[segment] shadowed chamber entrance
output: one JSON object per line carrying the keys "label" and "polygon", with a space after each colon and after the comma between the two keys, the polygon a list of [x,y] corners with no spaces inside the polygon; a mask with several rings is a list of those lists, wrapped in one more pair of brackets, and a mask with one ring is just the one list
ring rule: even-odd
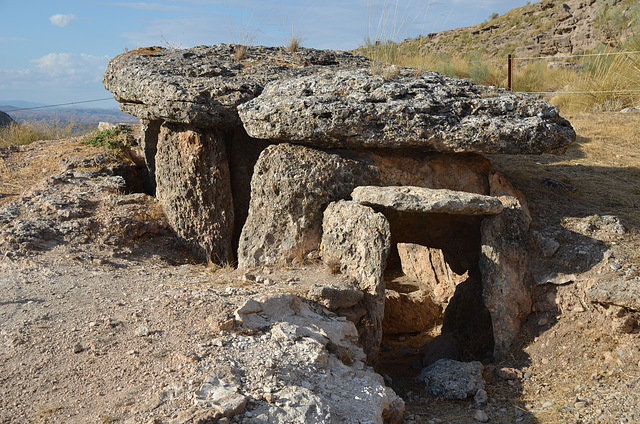
{"label": "shadowed chamber entrance", "polygon": [[391,227],[391,247],[385,270],[386,293],[382,343],[380,355],[381,371],[394,379],[416,376],[422,368],[439,359],[448,358],[465,361],[490,359],[494,341],[490,314],[482,300],[481,276],[478,266],[481,239],[480,228],[484,216],[412,213],[384,210]]}

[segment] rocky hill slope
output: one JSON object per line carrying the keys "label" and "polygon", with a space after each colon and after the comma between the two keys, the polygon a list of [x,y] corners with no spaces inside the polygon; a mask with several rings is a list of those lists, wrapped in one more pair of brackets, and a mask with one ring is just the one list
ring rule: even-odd
{"label": "rocky hill slope", "polygon": [[454,56],[463,57],[469,54],[480,54],[486,57],[503,56],[512,53],[519,57],[544,55],[548,56],[574,54],[595,48],[600,45],[616,46],[637,34],[640,27],[640,5],[634,0],[545,0],[514,9],[500,16],[496,16],[478,25],[444,31],[406,40],[400,43],[402,49],[409,51],[418,51],[424,54],[449,54]]}

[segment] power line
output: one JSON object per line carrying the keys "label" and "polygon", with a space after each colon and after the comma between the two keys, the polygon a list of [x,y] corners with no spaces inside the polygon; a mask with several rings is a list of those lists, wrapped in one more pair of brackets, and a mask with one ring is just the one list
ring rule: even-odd
{"label": "power line", "polygon": [[109,100],[113,100],[112,96],[111,98],[106,98],[90,100],[73,102],[59,104],[53,105],[38,106],[26,108],[21,108],[6,110],[2,112],[10,112],[30,110],[48,108],[72,105],[86,103],[104,101]]}

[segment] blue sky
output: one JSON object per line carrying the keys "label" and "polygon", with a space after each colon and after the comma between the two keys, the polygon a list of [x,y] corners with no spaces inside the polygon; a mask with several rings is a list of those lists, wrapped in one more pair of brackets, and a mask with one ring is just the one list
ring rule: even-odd
{"label": "blue sky", "polygon": [[[501,14],[511,9],[526,4],[527,0],[433,0],[427,1],[401,0],[239,0],[233,1],[211,0],[188,0],[110,1],[76,0],[64,1],[0,0],[0,100],[17,100],[54,104],[105,98],[111,95],[102,86],[102,75],[109,60],[127,49],[153,45],[184,48],[198,45],[236,42],[257,45],[285,45],[293,33],[301,36],[303,46],[316,48],[351,49],[361,45],[366,37],[377,38],[387,37],[397,41],[422,34],[480,23],[496,12]],[[84,104],[88,107],[116,107],[115,101]]]}

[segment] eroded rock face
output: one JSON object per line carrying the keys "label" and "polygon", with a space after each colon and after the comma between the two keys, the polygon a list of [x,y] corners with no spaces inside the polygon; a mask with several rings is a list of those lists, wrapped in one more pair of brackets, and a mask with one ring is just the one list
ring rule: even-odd
{"label": "eroded rock face", "polygon": [[551,104],[491,87],[480,86],[467,81],[450,78],[434,72],[425,72],[417,77],[414,69],[403,69],[388,82],[379,76],[372,76],[367,68],[354,71],[341,71],[270,82],[258,97],[237,107],[245,129],[252,137],[295,142],[328,148],[413,148],[426,151],[524,154],[562,153],[577,136],[568,121],[559,116],[558,109]]}
{"label": "eroded rock face", "polygon": [[360,336],[360,342],[366,354],[368,363],[376,364],[382,333],[382,321],[384,313],[384,302],[385,286],[383,274],[390,245],[390,233],[389,224],[385,217],[369,208],[350,201],[339,201],[329,204],[324,213],[321,254],[324,261],[337,261],[341,271],[356,278],[361,289],[364,293],[363,306],[367,312],[357,326]]}
{"label": "eroded rock face", "polygon": [[214,131],[203,133],[191,130],[183,126],[165,123],[161,128],[158,140],[155,167],[156,195],[164,210],[170,223],[180,237],[186,241],[197,253],[200,258],[220,263],[233,261],[232,242],[234,219],[233,197],[225,145],[222,136]]}
{"label": "eroded rock face", "polygon": [[373,168],[364,162],[344,157],[336,153],[326,152],[307,147],[287,144],[277,144],[269,147],[263,151],[255,167],[251,187],[251,197],[248,216],[241,235],[238,252],[238,263],[241,268],[264,264],[272,264],[280,260],[289,261],[297,257],[302,260],[307,253],[318,249],[322,235],[322,214],[326,206],[332,201],[347,198],[355,186],[360,185],[362,181],[374,181]]}

